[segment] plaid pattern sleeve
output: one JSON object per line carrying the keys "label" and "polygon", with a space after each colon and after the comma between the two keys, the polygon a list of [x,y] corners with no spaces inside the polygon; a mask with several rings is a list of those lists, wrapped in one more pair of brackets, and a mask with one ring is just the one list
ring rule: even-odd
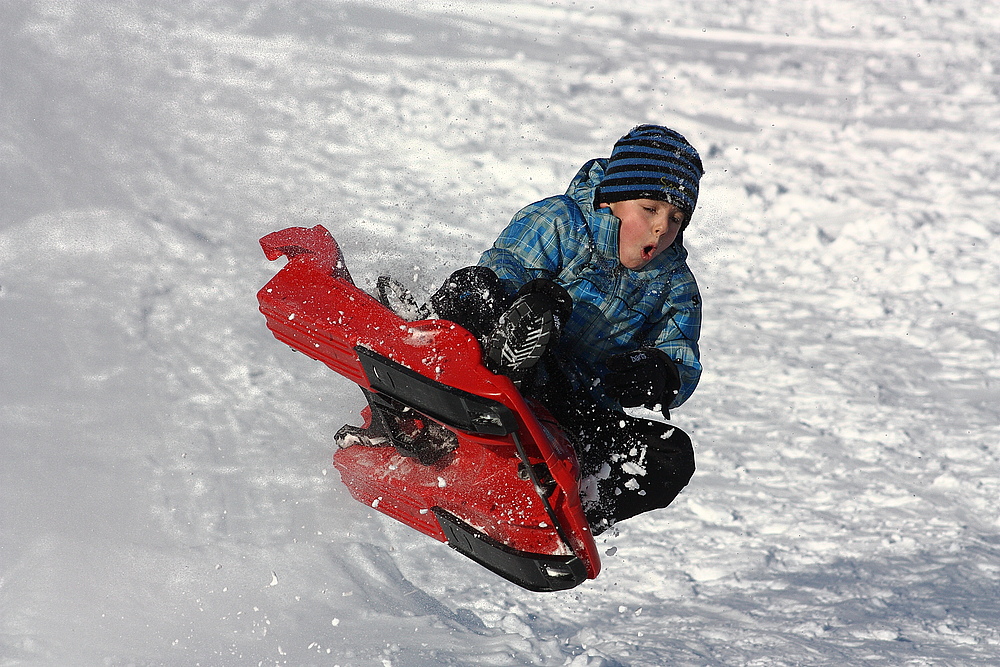
{"label": "plaid pattern sleeve", "polygon": [[572,216],[562,197],[553,197],[530,205],[518,212],[489,249],[482,256],[478,264],[491,268],[504,282],[509,292],[513,293],[521,286],[533,279],[541,277],[556,278],[562,269],[564,252],[576,253],[574,240],[567,232]]}
{"label": "plaid pattern sleeve", "polygon": [[650,331],[651,339],[647,341],[648,346],[660,349],[673,359],[679,372],[681,380],[681,387],[675,399],[669,407],[677,407],[687,400],[695,390],[702,372],[698,342],[700,334],[702,316],[700,294],[693,275],[686,269],[679,271],[673,273],[665,311],[660,319],[653,322]]}

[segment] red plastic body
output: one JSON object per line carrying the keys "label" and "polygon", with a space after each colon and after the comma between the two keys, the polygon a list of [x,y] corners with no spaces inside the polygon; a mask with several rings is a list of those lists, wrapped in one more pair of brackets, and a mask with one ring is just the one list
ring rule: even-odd
{"label": "red plastic body", "polygon": [[[442,508],[495,540],[518,551],[556,555],[573,554],[586,565],[588,579],[597,577],[601,562],[579,497],[579,470],[575,453],[560,427],[540,405],[527,402],[509,379],[485,369],[477,340],[464,328],[445,320],[406,321],[354,285],[337,244],[325,227],[291,228],[269,234],[260,240],[267,258],[288,257],[288,262],[258,293],[260,308],[274,337],[324,364],[365,389],[372,389],[354,347],[361,346],[443,384],[503,403],[518,417],[517,434],[531,462],[544,462],[556,486],[547,497],[567,540],[560,538],[532,482],[517,475],[521,461],[511,436],[476,435],[453,429],[460,446],[436,464],[426,465],[398,453],[394,447],[352,446],[335,452],[334,464],[354,498],[442,542],[447,540],[431,508]],[[363,414],[366,427],[371,416],[367,408]]]}

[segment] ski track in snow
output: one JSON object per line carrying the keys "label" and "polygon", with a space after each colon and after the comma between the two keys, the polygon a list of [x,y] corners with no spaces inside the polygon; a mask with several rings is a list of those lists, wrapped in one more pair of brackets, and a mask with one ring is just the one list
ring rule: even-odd
{"label": "ski track in snow", "polygon": [[[12,665],[569,665],[583,667],[686,665],[985,665],[1000,662],[1000,298],[1000,201],[1000,13],[991,3],[899,1],[615,2],[219,2],[7,0],[0,12],[0,468],[0,666]],[[368,286],[384,271],[431,291],[451,270],[473,262],[520,205],[561,191],[582,162],[608,153],[618,135],[647,120],[685,132],[706,158],[702,200],[687,240],[705,300],[703,385],[675,417],[696,443],[699,472],[672,507],[632,520],[600,539],[605,572],[576,590],[548,595],[527,593],[351,499],[331,466],[332,434],[344,422],[357,423],[363,397],[349,382],[273,340],[256,310],[255,292],[279,267],[264,260],[256,239],[283,226],[326,224],[342,244],[355,277]]]}

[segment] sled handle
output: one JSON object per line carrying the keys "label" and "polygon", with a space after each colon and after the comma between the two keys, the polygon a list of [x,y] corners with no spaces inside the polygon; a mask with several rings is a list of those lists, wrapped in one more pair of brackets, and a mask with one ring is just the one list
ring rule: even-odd
{"label": "sled handle", "polygon": [[327,229],[320,224],[311,228],[293,227],[271,233],[261,238],[259,242],[267,259],[273,262],[283,255],[291,261],[309,261],[321,272],[354,284],[338,244]]}

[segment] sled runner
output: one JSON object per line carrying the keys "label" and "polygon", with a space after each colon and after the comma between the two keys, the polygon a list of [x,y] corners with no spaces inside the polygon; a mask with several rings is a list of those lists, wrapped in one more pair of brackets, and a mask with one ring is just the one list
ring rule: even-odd
{"label": "sled runner", "polygon": [[560,427],[540,404],[527,401],[509,378],[492,373],[483,365],[480,344],[467,330],[451,322],[437,319],[407,321],[355,286],[336,242],[324,227],[290,228],[264,236],[260,242],[268,260],[286,256],[289,262],[258,292],[259,307],[275,337],[359,385],[368,400],[361,427],[345,426],[336,436],[343,447],[334,454],[334,464],[354,498],[448,545],[492,571],[531,591],[566,590],[598,575],[601,561],[580,502],[578,459]]}

